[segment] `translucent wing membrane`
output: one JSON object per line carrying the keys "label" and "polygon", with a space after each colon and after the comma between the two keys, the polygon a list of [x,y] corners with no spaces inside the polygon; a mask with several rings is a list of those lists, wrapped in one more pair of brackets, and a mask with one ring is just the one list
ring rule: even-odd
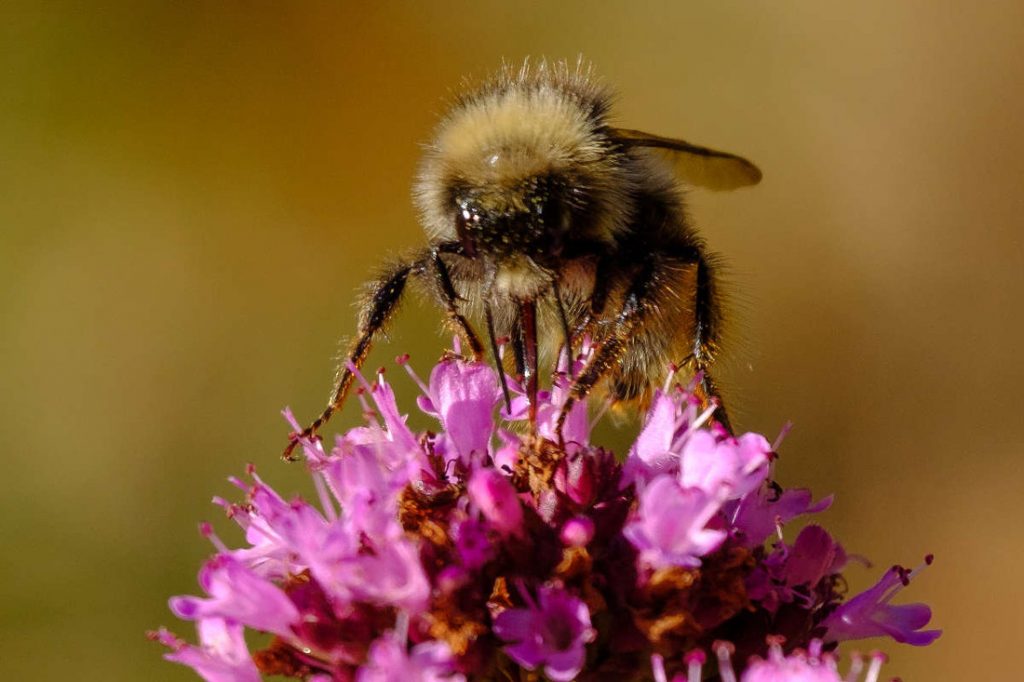
{"label": "translucent wing membrane", "polygon": [[759,183],[762,177],[761,171],[749,160],[736,155],[692,144],[682,140],[659,136],[635,130],[615,128],[611,130],[611,136],[622,144],[629,146],[654,148],[668,152],[676,171],[683,180],[690,184],[712,190],[730,190]]}

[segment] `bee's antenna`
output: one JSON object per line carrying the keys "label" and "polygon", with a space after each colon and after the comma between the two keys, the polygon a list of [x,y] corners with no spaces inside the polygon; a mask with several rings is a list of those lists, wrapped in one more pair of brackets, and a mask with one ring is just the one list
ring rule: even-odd
{"label": "bee's antenna", "polygon": [[572,337],[570,327],[563,300],[559,289],[558,280],[552,281],[552,290],[560,320],[564,337],[568,376],[571,381],[574,378],[573,373],[573,362]]}
{"label": "bee's antenna", "polygon": [[508,386],[503,362],[500,353],[495,331],[492,309],[490,303],[489,297],[485,297],[484,302],[485,315],[488,335],[504,399],[507,414],[511,414],[511,398]]}

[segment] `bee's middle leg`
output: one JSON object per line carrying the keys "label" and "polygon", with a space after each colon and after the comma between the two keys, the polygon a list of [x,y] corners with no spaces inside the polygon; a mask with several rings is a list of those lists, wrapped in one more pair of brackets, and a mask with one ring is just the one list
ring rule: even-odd
{"label": "bee's middle leg", "polygon": [[459,297],[454,287],[449,269],[441,257],[442,248],[432,248],[427,259],[434,276],[437,292],[452,324],[459,330],[469,346],[475,360],[479,361],[483,357],[484,349],[479,337],[475,332],[466,317],[459,312],[458,305]]}

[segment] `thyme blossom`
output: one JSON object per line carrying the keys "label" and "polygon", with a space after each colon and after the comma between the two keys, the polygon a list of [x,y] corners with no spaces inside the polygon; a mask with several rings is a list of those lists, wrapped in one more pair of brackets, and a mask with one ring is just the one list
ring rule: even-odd
{"label": "thyme blossom", "polygon": [[[608,678],[700,681],[705,651],[716,654],[723,681],[838,681],[831,651],[842,641],[880,635],[917,646],[931,643],[940,631],[924,629],[932,615],[924,604],[892,605],[891,600],[918,572],[891,568],[873,588],[847,600],[844,590],[847,552],[822,526],[810,524],[789,541],[785,523],[827,509],[832,498],[816,502],[806,489],[784,489],[773,480],[778,456],[763,435],[748,433],[733,437],[715,423],[713,413],[683,387],[667,386],[656,394],[644,425],[624,461],[589,441],[592,425],[583,402],[572,408],[562,447],[554,436],[556,417],[569,392],[566,366],[539,396],[536,435],[520,435],[527,411],[524,390],[511,380],[512,410],[499,409],[501,390],[493,368],[450,354],[437,364],[425,383],[400,359],[421,392],[416,405],[439,423],[437,432],[413,432],[390,385],[380,374],[372,383],[359,374],[366,423],[337,436],[330,448],[320,439],[301,440],[317,501],[284,498],[250,467],[245,479],[229,479],[244,493],[241,502],[213,499],[244,532],[242,546],[231,548],[206,525],[201,528],[216,550],[200,571],[201,596],[173,597],[169,606],[179,618],[196,623],[199,644],[189,644],[161,628],[150,636],[170,649],[165,658],[189,666],[209,682],[252,681],[276,674],[320,682],[398,680],[448,681],[518,678],[520,671],[541,671],[552,681]],[[251,653],[244,632],[266,633],[268,642]]]}

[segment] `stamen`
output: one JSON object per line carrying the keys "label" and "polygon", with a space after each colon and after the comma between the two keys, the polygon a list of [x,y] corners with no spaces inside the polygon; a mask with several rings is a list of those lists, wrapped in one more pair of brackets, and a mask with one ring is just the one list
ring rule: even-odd
{"label": "stamen", "polygon": [[396,363],[403,367],[407,373],[409,375],[425,396],[429,396],[429,386],[422,380],[409,363],[409,354],[405,354],[396,358]]}
{"label": "stamen", "polygon": [[925,557],[924,561],[913,569],[909,570],[899,565],[893,566],[891,570],[896,571],[899,577],[899,583],[891,587],[878,601],[879,604],[887,604],[905,587],[909,586],[911,580],[933,563],[934,559],[934,555],[930,554]]}
{"label": "stamen", "polygon": [[664,661],[662,656],[658,654],[653,654],[651,657],[651,663],[654,682],[669,682],[664,668]]}
{"label": "stamen", "polygon": [[369,383],[358,367],[351,361],[346,361],[346,367],[353,375],[366,391],[372,392],[373,388]]}
{"label": "stamen", "polygon": [[602,402],[590,423],[590,428],[593,429],[602,418],[608,413],[612,406],[613,401],[609,398]]}
{"label": "stamen", "polygon": [[313,479],[316,490],[320,500],[321,506],[328,521],[332,523],[336,521],[338,517],[329,493],[322,472],[318,475],[314,475]]}
{"label": "stamen", "polygon": [[706,661],[706,654],[701,650],[692,650],[685,655],[684,662],[687,666],[687,682],[701,682],[702,676],[702,670],[703,666]]}
{"label": "stamen", "polygon": [[731,657],[735,649],[731,643],[722,641],[715,641],[712,646],[719,660],[719,670],[722,682],[738,682],[731,662]]}
{"label": "stamen", "polygon": [[773,453],[777,451],[786,437],[793,427],[793,421],[787,421],[782,427],[776,438],[771,445],[771,450]]}
{"label": "stamen", "polygon": [[365,392],[361,386],[356,392],[357,398],[360,403],[364,417],[369,421],[373,420],[375,413],[369,404],[365,396]]}
{"label": "stamen", "polygon": [[671,387],[679,368],[675,363],[670,363],[668,367],[668,372],[662,388],[663,393],[667,393],[670,391]]}
{"label": "stamen", "polygon": [[217,535],[213,529],[211,524],[207,522],[202,522],[199,527],[201,535],[202,535],[210,541],[218,551],[225,554],[230,552],[229,549]]}
{"label": "stamen", "polygon": [[394,630],[397,641],[403,645],[408,641],[409,621],[409,615],[405,610],[400,610],[396,617],[395,626],[395,630]]}
{"label": "stamen", "polygon": [[691,431],[699,428],[710,419],[715,410],[717,409],[718,405],[713,402],[709,407],[696,418],[691,425]]}
{"label": "stamen", "polygon": [[851,665],[843,682],[856,682],[863,671],[864,667],[863,658],[858,652],[851,653]]}
{"label": "stamen", "polygon": [[886,659],[885,655],[877,651],[871,653],[871,662],[866,676],[863,682],[877,682],[878,680],[881,668]]}

